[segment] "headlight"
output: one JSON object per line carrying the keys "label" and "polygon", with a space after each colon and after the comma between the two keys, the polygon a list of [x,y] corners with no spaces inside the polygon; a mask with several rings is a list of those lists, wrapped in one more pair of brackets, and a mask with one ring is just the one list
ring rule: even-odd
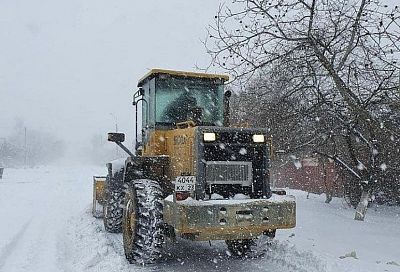
{"label": "headlight", "polygon": [[253,142],[257,143],[261,143],[265,142],[265,138],[264,135],[260,134],[255,134],[251,137],[253,138]]}
{"label": "headlight", "polygon": [[216,140],[216,136],[215,133],[210,133],[208,132],[203,134],[203,138],[205,142],[211,142]]}

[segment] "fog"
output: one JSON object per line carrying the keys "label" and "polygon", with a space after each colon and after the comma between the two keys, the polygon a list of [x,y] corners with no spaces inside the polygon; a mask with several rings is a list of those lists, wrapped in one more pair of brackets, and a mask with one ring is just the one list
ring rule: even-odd
{"label": "fog", "polygon": [[[196,66],[205,67],[211,62],[202,43],[207,34],[206,27],[213,22],[216,12],[222,0],[187,1],[183,0],[158,1],[154,0],[139,1],[135,0],[108,1],[104,0],[71,1],[51,0],[32,1],[26,0],[0,0],[0,106],[0,144],[11,137],[17,136],[20,148],[24,138],[21,134],[26,127],[27,135],[27,145],[33,145],[30,135],[51,135],[51,138],[62,140],[67,154],[82,157],[82,151],[94,141],[104,141],[108,131],[114,130],[117,124],[118,130],[126,133],[129,147],[133,141],[134,129],[134,109],[131,103],[138,79],[152,68],[162,68],[182,70],[196,70]],[[101,143],[114,149],[112,143]],[[386,3],[395,4],[395,0],[387,0]]]}
{"label": "fog", "polygon": [[220,1],[208,0],[195,2],[180,0],[158,1],[154,0],[140,1],[133,0],[115,1],[95,0],[83,1],[78,0],[64,1],[44,0],[40,1],[18,0],[0,0],[0,50],[2,54],[0,61],[0,137],[9,137],[17,123],[27,126],[29,142],[29,129],[39,130],[54,134],[65,141],[68,147],[81,148],[89,142],[93,135],[104,135],[118,124],[119,130],[125,132],[131,143],[134,132],[134,109],[131,105],[132,95],[136,88],[137,80],[153,67],[185,70],[195,70],[196,65],[205,66],[210,62],[201,40],[206,37],[206,27],[212,22]]}

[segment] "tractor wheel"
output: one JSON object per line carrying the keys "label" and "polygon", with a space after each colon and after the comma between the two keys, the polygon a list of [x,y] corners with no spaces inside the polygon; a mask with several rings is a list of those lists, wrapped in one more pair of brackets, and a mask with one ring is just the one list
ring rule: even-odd
{"label": "tractor wheel", "polygon": [[122,221],[123,209],[122,207],[124,195],[123,189],[119,188],[114,190],[106,189],[105,194],[105,202],[103,206],[103,220],[106,231],[113,233],[118,233],[122,231]]}
{"label": "tractor wheel", "polygon": [[232,255],[237,256],[244,256],[251,251],[251,246],[253,246],[255,244],[253,240],[251,239],[243,239],[241,240],[227,240],[225,241],[227,245],[228,249],[231,253]]}
{"label": "tractor wheel", "polygon": [[123,240],[125,255],[127,259],[130,263],[145,264],[155,263],[161,256],[161,252],[164,241],[163,218],[163,194],[160,186],[156,181],[140,179],[142,180],[135,180],[129,187],[125,196],[125,200],[123,216]]}
{"label": "tractor wheel", "polygon": [[269,231],[265,231],[263,234],[269,238],[271,239],[275,238],[276,234],[276,230],[267,230]]}

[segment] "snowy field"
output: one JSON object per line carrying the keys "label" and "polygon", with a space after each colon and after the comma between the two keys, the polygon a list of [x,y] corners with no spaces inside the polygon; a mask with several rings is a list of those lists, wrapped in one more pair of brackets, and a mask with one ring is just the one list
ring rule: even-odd
{"label": "snowy field", "polygon": [[90,216],[90,207],[92,196],[92,175],[105,174],[105,168],[78,166],[80,167],[45,167],[33,169],[6,169],[0,183],[0,272],[27,271],[31,272],[62,271],[131,271],[266,271],[400,271],[400,209],[397,207],[369,208],[365,222],[357,222],[353,220],[354,210],[350,208],[340,199],[334,199],[331,204],[324,204],[324,196],[312,195],[307,200],[307,194],[300,191],[289,191],[297,197],[297,228],[290,230],[279,231],[274,242],[258,241],[259,247],[249,258],[243,259],[230,256],[222,242],[193,243],[181,240],[176,244],[168,244],[166,248],[167,253],[161,263],[153,266],[143,267],[128,264],[123,254],[121,234],[109,234],[105,232],[101,221]]}

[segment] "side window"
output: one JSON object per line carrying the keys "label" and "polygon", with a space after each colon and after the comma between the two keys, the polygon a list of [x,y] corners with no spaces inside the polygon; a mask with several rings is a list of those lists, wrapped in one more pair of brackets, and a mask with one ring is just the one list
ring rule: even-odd
{"label": "side window", "polygon": [[153,78],[149,83],[149,97],[147,101],[148,101],[149,110],[148,113],[148,125],[150,128],[154,128],[155,126],[155,89],[156,91],[155,83],[155,79]]}
{"label": "side window", "polygon": [[145,101],[142,101],[141,111],[142,121],[142,129],[145,129],[148,124],[148,103],[147,101],[149,101],[149,85],[145,84],[147,85],[143,86],[144,92],[144,94],[143,98]]}
{"label": "side window", "polygon": [[155,127],[155,122],[155,80],[151,79],[143,86],[144,92],[142,107],[142,139],[143,143],[146,143],[148,139],[149,130]]}
{"label": "side window", "polygon": [[143,97],[144,101],[142,101],[141,110],[142,123],[141,132],[141,140],[144,145],[147,141],[148,129],[148,121],[149,115],[148,117],[149,107],[148,103],[149,99],[149,83],[146,83],[143,87],[144,91],[144,95]]}

